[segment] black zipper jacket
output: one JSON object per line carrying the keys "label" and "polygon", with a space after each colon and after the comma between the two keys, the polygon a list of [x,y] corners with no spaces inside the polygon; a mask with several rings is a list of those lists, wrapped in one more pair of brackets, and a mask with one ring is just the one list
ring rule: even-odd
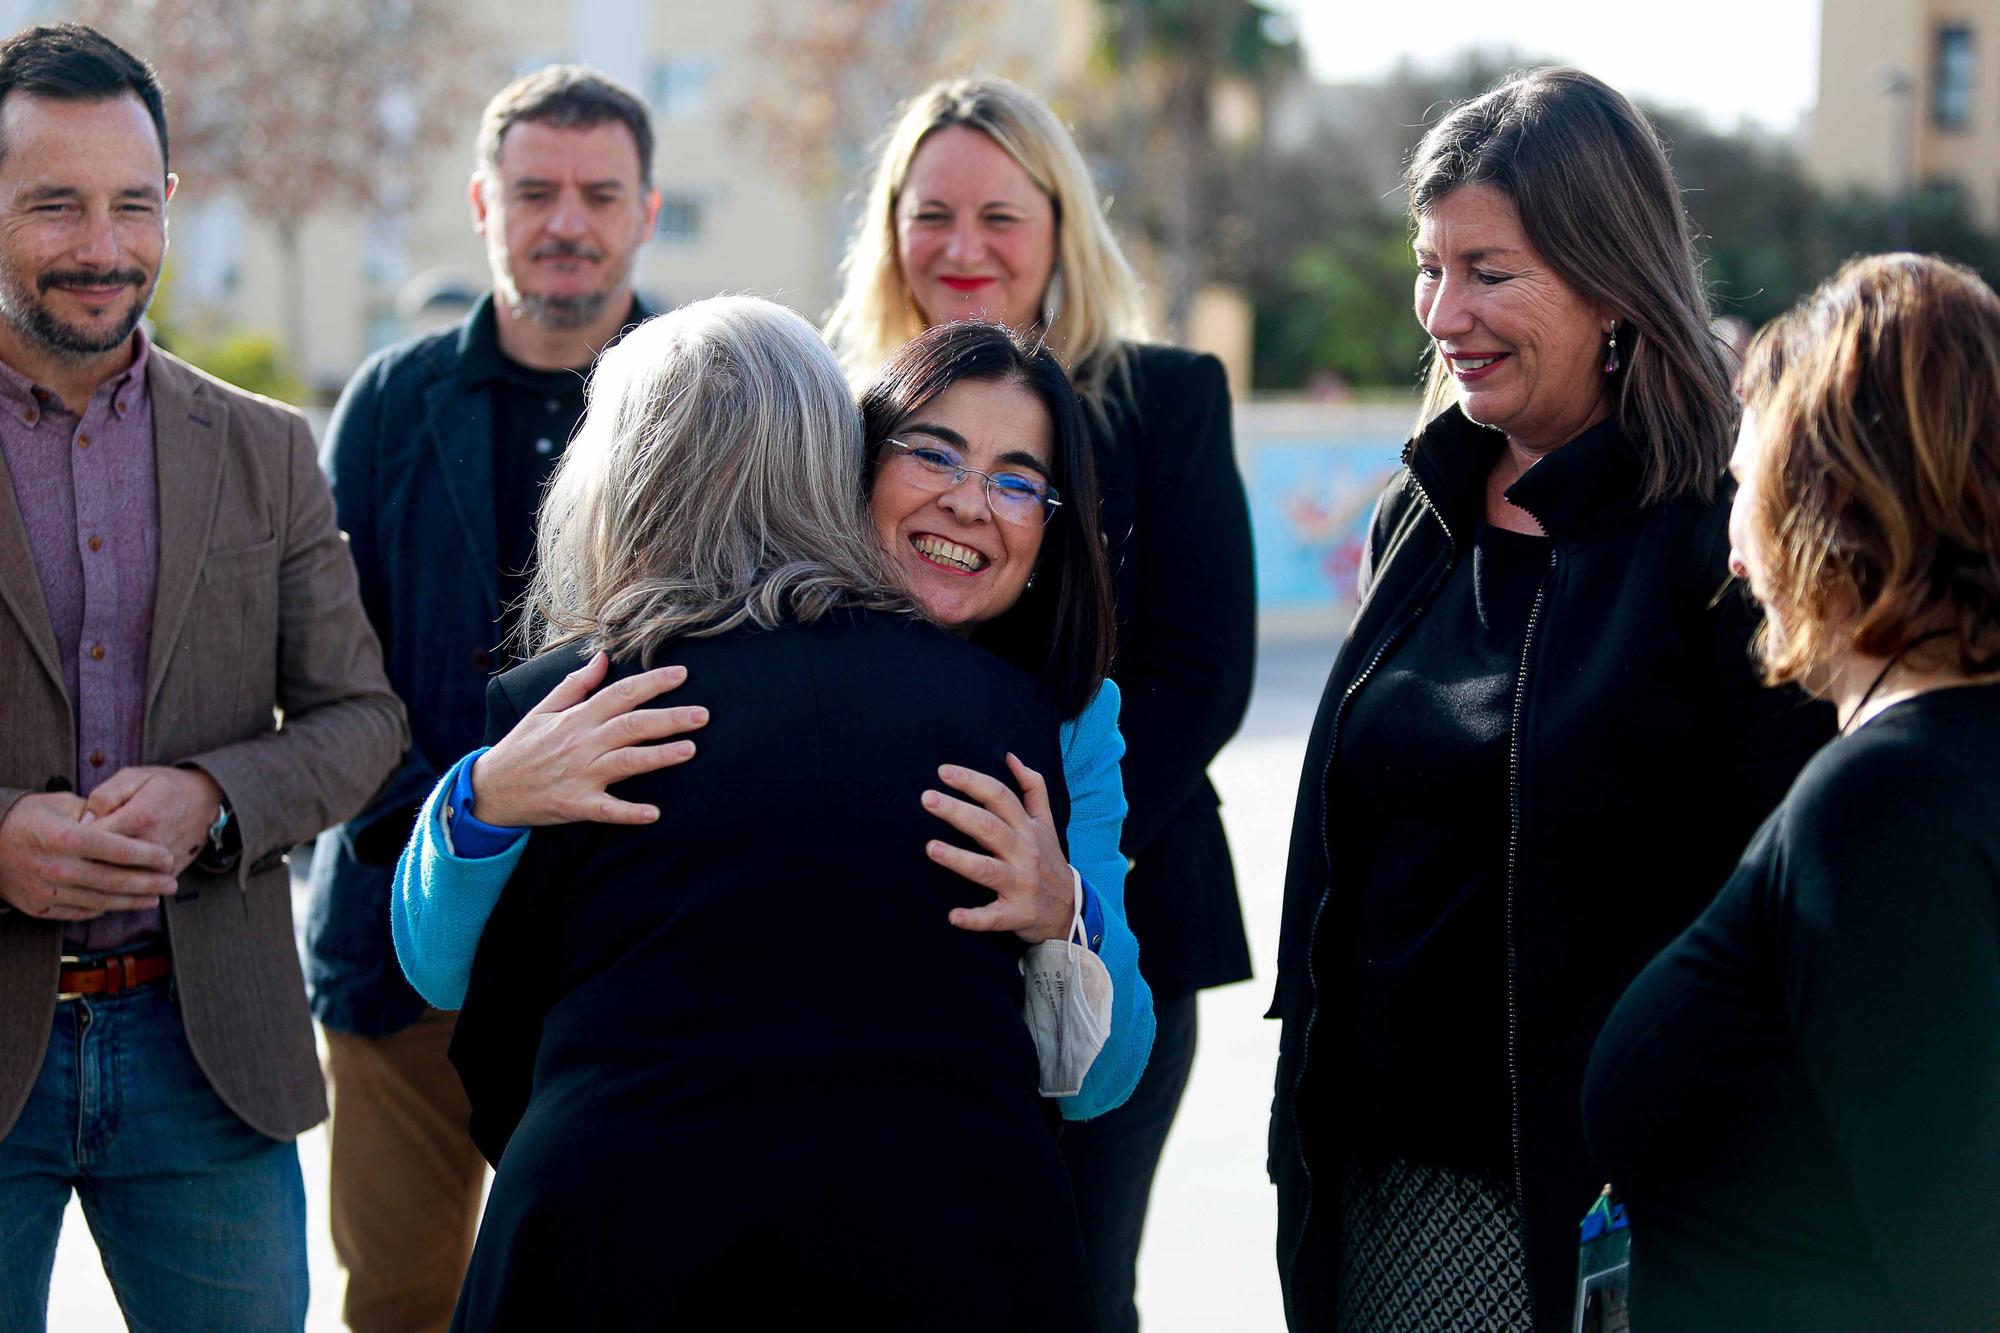
{"label": "black zipper jacket", "polygon": [[[1467,1012],[1507,1008],[1513,1174],[1522,1199],[1537,1330],[1568,1330],[1576,1271],[1577,1225],[1604,1183],[1585,1152],[1578,1103],[1583,1070],[1602,1020],[1639,969],[1709,903],[1752,834],[1812,752],[1833,734],[1832,711],[1795,691],[1762,689],[1748,651],[1758,613],[1742,591],[1726,585],[1728,495],[1640,505],[1641,458],[1610,420],[1547,456],[1509,488],[1508,499],[1535,516],[1552,540],[1551,560],[1532,609],[1516,689],[1509,788],[1512,837],[1492,851],[1506,878],[1506,994],[1464,994]],[[1278,1262],[1292,1329],[1331,1328],[1342,1144],[1340,1070],[1313,1068],[1315,1099],[1302,1118],[1298,1107],[1318,1024],[1335,1050],[1342,1020],[1321,997],[1340,994],[1314,967],[1345,956],[1338,944],[1359,887],[1341,881],[1341,849],[1327,845],[1328,772],[1347,703],[1428,607],[1456,560],[1469,557],[1488,472],[1504,441],[1451,408],[1423,430],[1377,504],[1363,567],[1359,610],[1334,663],[1307,746],[1289,856],[1276,993],[1270,1015],[1283,1021],[1268,1163],[1279,1197]]]}

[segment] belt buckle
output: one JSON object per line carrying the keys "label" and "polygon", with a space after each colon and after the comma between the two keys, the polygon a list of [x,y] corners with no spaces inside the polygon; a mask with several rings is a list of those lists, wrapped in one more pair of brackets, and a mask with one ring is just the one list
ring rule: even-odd
{"label": "belt buckle", "polygon": [[[84,992],[64,992],[59,990],[55,999],[58,1004],[83,998]],[[65,965],[80,964],[81,956],[69,955],[62,955],[59,960],[59,985],[60,983],[60,968]]]}

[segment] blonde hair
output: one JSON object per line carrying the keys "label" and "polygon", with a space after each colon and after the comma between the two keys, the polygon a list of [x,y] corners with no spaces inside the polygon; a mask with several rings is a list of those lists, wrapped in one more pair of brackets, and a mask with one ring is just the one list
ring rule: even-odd
{"label": "blonde hair", "polygon": [[1125,348],[1146,335],[1138,282],[1109,227],[1094,183],[1075,142],[1051,109],[1027,90],[998,76],[978,76],[938,82],[908,101],[887,136],[864,206],[842,265],[843,292],[825,320],[825,334],[852,380],[862,383],[896,350],[926,327],[899,263],[895,215],[899,197],[918,149],[937,130],[962,125],[982,132],[1007,153],[1053,202],[1057,229],[1057,268],[1064,296],[1052,326],[1036,330],[1066,366],[1076,387],[1098,411],[1113,377],[1124,369]]}
{"label": "blonde hair", "polygon": [[1810,681],[1849,653],[1889,659],[1907,653],[1931,667],[1948,663],[1971,675],[2000,668],[2000,380],[2000,299],[1970,269],[1935,258],[1894,254],[1855,259],[1756,337],[1738,382],[1763,450],[1747,517],[1766,559],[1764,597],[1773,605],[1759,646],[1768,679]]}
{"label": "blonde hair", "polygon": [[914,605],[897,584],[866,508],[860,418],[837,362],[811,326],[790,310],[752,297],[719,297],[685,306],[635,327],[601,358],[591,378],[587,413],[549,484],[538,517],[537,557],[520,636],[530,654],[577,640],[615,655],[646,657],[668,637],[721,634],[747,622],[767,629],[787,618],[808,622],[839,606],[914,613]]}

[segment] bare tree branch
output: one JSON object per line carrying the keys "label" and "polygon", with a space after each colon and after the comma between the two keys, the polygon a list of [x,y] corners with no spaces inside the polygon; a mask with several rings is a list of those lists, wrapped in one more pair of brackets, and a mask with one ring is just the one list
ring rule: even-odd
{"label": "bare tree branch", "polygon": [[287,352],[297,357],[304,326],[297,238],[306,219],[338,212],[382,220],[407,214],[441,153],[457,143],[496,81],[486,30],[454,0],[76,0],[70,12],[154,64],[166,92],[172,166],[215,194],[233,194],[251,215],[272,224],[284,253]]}

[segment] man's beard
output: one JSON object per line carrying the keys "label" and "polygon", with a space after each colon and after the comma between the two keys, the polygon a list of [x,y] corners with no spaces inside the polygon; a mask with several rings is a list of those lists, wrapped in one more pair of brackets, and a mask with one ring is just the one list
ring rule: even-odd
{"label": "man's beard", "polygon": [[[632,265],[630,255],[604,289],[592,292],[552,295],[521,291],[511,269],[506,275],[507,301],[515,318],[524,318],[551,330],[568,331],[586,327],[602,315],[613,291],[629,281]],[[531,253],[530,260],[572,257],[597,261],[605,258],[605,252],[599,248],[567,240],[545,242]]]}
{"label": "man's beard", "polygon": [[559,296],[519,293],[514,306],[514,313],[546,328],[565,331],[586,327],[598,318],[609,300],[610,292],[600,291]]}
{"label": "man's beard", "polygon": [[[120,348],[131,335],[148,309],[156,281],[135,267],[96,272],[84,270],[49,270],[37,275],[31,287],[9,261],[0,258],[0,316],[21,335],[64,360],[82,361]],[[42,299],[50,288],[62,284],[101,285],[113,283],[131,286],[139,293],[126,312],[107,328],[86,328],[61,320]]]}

